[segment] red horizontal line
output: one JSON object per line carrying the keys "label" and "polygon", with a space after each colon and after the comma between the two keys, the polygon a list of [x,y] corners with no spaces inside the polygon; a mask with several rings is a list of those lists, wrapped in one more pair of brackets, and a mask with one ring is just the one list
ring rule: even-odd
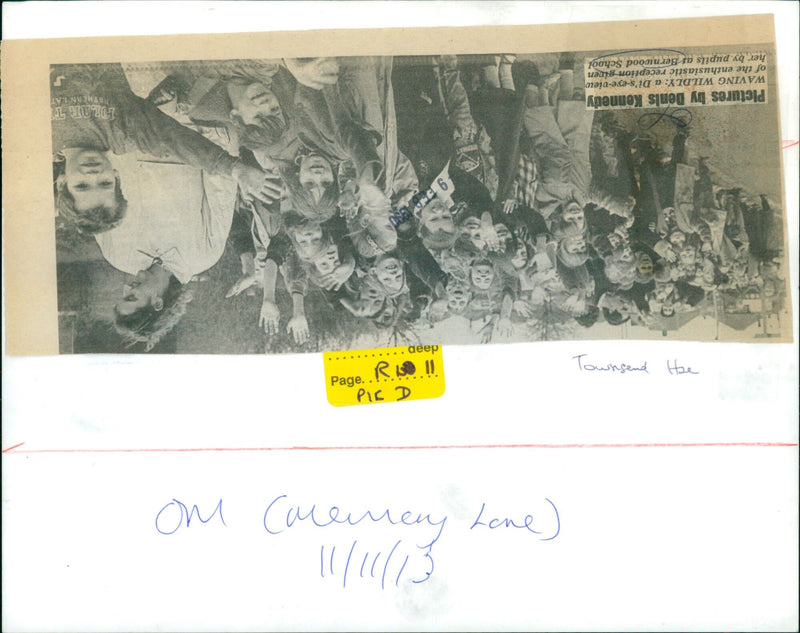
{"label": "red horizontal line", "polygon": [[41,453],[155,453],[208,452],[249,452],[272,451],[341,451],[364,450],[435,450],[476,449],[575,449],[598,448],[698,448],[721,447],[798,447],[797,442],[710,442],[708,443],[641,443],[549,444],[489,444],[467,445],[422,445],[400,446],[301,446],[279,447],[205,447],[183,448],[110,448],[88,449],[67,449],[61,448],[12,450],[22,444],[6,449],[2,453],[24,454]]}

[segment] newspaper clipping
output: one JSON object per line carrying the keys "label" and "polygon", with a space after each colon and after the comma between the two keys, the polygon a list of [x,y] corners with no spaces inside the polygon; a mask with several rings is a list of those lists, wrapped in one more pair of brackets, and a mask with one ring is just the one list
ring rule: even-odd
{"label": "newspaper clipping", "polygon": [[791,338],[774,46],[762,45],[525,53],[511,49],[490,54],[206,60],[49,65],[57,274],[59,346],[61,353],[271,353],[353,349],[408,344],[444,344],[628,338],[739,341],[787,340]]}

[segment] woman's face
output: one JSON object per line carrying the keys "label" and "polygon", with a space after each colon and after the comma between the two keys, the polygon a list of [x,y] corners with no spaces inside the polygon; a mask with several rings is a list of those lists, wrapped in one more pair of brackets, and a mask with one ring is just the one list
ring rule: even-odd
{"label": "woman's face", "polygon": [[157,309],[162,296],[168,284],[150,270],[141,270],[134,276],[130,276],[123,286],[122,301],[116,304],[116,311],[123,316],[128,316],[147,306],[153,305]]}

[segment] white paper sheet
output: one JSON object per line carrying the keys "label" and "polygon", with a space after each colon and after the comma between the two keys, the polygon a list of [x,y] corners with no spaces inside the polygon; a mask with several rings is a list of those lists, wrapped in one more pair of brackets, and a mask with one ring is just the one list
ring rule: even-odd
{"label": "white paper sheet", "polygon": [[[798,622],[797,313],[793,310],[795,344],[758,345],[657,342],[583,342],[447,347],[444,352],[447,393],[440,399],[339,409],[326,403],[321,355],[270,357],[4,357],[3,446],[3,629],[9,631],[280,630],[796,630]],[[783,139],[797,141],[797,6],[790,3],[707,3],[361,4],[338,5],[161,3],[134,8],[129,4],[40,3],[4,5],[5,38],[437,24],[452,25],[580,21],[776,12]],[[784,151],[793,305],[797,302],[797,143]],[[599,361],[648,362],[649,374],[600,375],[579,371],[576,355]],[[317,526],[311,517],[285,524],[314,507],[318,524],[349,514],[354,525]],[[676,362],[699,373],[671,376],[667,364]]]}

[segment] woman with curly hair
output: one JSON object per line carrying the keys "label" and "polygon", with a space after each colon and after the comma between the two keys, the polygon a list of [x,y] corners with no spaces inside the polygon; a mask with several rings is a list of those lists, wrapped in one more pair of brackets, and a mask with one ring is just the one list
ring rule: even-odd
{"label": "woman with curly hair", "polygon": [[114,324],[117,331],[128,345],[144,343],[145,351],[149,351],[168,333],[178,324],[193,296],[192,283],[183,285],[164,265],[160,259],[156,258],[151,266],[137,273],[134,278],[126,283],[123,288],[123,299],[114,308]]}

